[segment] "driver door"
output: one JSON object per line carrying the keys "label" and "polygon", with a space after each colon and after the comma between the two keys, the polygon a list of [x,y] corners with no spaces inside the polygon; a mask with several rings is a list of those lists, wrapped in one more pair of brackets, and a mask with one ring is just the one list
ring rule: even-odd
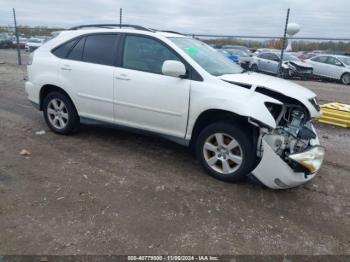
{"label": "driver door", "polygon": [[120,124],[164,134],[184,138],[186,131],[189,104],[190,84],[191,80],[177,77],[167,76],[162,74],[162,67],[165,60],[180,60],[175,52],[155,38],[139,35],[126,35],[121,60],[121,66],[116,68],[114,74],[114,80],[115,122]]}

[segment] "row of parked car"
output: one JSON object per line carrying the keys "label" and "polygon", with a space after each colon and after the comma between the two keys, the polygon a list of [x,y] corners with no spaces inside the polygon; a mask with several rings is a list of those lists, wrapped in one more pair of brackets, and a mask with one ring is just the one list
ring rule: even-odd
{"label": "row of parked car", "polygon": [[306,80],[315,78],[336,80],[346,85],[350,84],[350,56],[327,54],[320,51],[301,53],[285,52],[283,56],[283,61],[281,61],[281,54],[280,50],[272,49],[258,49],[253,52],[249,49],[243,46],[224,46],[217,50],[234,62],[240,64],[243,69],[277,75],[279,66],[281,62],[281,74],[283,78],[299,78]]}
{"label": "row of parked car", "polygon": [[[50,38],[45,37],[41,37],[39,36],[35,37],[19,36],[19,45],[21,49],[25,49],[25,51],[32,52],[46,42]],[[6,33],[0,33],[0,48],[15,48],[17,44],[17,40],[15,36],[12,36]]]}

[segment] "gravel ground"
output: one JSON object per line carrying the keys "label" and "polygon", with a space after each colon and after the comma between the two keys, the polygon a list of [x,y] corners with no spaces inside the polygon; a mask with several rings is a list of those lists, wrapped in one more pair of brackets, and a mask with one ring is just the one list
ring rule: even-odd
{"label": "gravel ground", "polygon": [[[350,167],[349,130],[323,125],[317,125],[321,141],[327,151],[325,163],[318,176],[309,183],[298,188],[281,191],[272,191],[248,181],[237,184],[224,183],[207,177],[187,149],[162,139],[123,132],[99,126],[82,126],[81,132],[73,136],[60,136],[50,132],[44,122],[41,112],[36,111],[27,100],[23,89],[25,68],[10,64],[0,65],[0,254],[229,254],[350,254]],[[323,101],[337,101],[350,102],[350,87],[312,82],[299,82],[315,91]],[[24,148],[31,154],[25,157],[18,153]],[[44,135],[36,135],[35,131],[46,130]],[[0,60],[5,58],[0,51]]]}

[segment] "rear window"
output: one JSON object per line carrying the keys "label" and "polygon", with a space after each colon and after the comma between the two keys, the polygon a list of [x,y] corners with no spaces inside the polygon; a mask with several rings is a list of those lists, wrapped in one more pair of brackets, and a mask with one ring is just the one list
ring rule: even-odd
{"label": "rear window", "polygon": [[83,57],[83,61],[88,62],[99,64],[108,65],[113,65],[114,61],[116,57],[116,52],[117,35],[109,35],[105,34],[103,35],[92,35],[87,37],[85,44]]}
{"label": "rear window", "polygon": [[80,61],[82,59],[83,49],[84,49],[85,37],[84,37],[79,40],[79,41],[73,48],[68,55],[67,59],[76,60]]}
{"label": "rear window", "polygon": [[74,39],[54,49],[52,53],[58,57],[61,58],[66,58],[68,53],[75,43],[76,43],[77,39]]}

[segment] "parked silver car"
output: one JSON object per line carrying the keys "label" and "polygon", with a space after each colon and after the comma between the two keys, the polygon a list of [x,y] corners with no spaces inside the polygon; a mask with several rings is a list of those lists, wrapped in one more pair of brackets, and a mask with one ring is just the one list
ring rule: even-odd
{"label": "parked silver car", "polygon": [[[298,58],[287,53],[285,53],[283,57],[282,65],[282,77],[287,78],[296,77],[300,77],[306,79],[312,76],[313,69],[312,65],[309,64],[298,59]],[[278,67],[280,60],[280,53],[276,52],[263,52],[255,56],[254,56],[250,65],[251,70],[257,72],[263,72],[271,74],[278,74]]]}
{"label": "parked silver car", "polygon": [[327,78],[334,79],[338,80],[347,85],[350,84],[350,57],[346,56],[330,55],[319,55],[314,57],[313,57],[305,61],[313,65],[314,70],[313,74],[317,76]]}
{"label": "parked silver car", "polygon": [[225,50],[232,55],[234,55],[238,57],[238,62],[241,66],[243,68],[248,70],[252,59],[252,54],[250,51],[249,53],[242,49],[239,49],[229,48]]}

